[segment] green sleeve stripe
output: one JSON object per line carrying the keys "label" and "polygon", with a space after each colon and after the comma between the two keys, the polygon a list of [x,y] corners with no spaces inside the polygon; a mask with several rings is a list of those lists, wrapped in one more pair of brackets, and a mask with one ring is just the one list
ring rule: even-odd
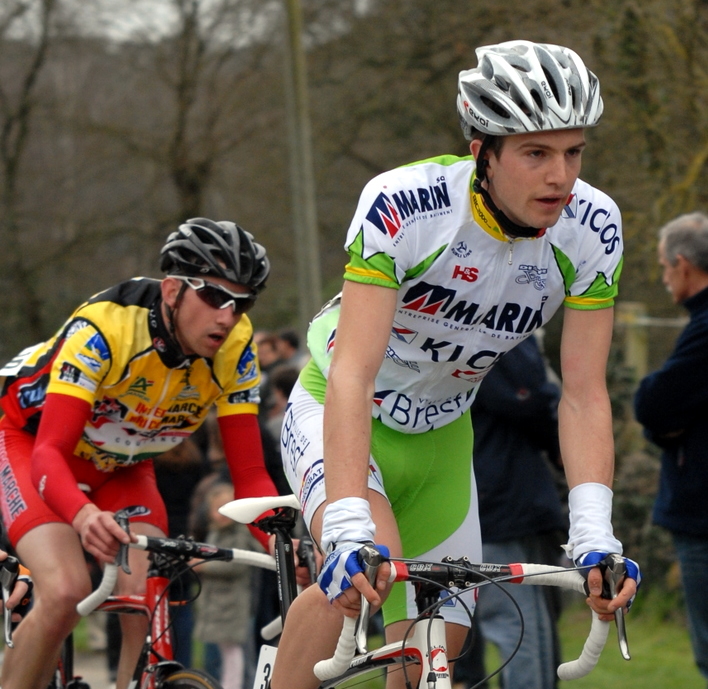
{"label": "green sleeve stripe", "polygon": [[388,287],[398,287],[399,283],[397,278],[394,259],[382,252],[374,254],[367,258],[363,257],[364,249],[363,230],[362,228],[348,249],[350,260],[345,269],[345,279],[374,284],[382,284]]}
{"label": "green sleeve stripe", "polygon": [[380,284],[387,287],[398,288],[398,284],[379,271],[357,268],[350,263],[345,268],[344,278],[352,281],[370,284]]}
{"label": "green sleeve stripe", "polygon": [[614,299],[596,300],[583,299],[582,297],[567,297],[564,301],[565,306],[578,310],[597,310],[614,306]]}

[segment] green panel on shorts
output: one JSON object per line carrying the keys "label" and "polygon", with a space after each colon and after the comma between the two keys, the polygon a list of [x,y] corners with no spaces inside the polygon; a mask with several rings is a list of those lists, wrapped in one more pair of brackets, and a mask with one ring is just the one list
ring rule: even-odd
{"label": "green panel on shorts", "polygon": [[[384,485],[398,523],[405,557],[412,558],[427,552],[453,534],[462,524],[468,513],[471,498],[472,426],[469,411],[457,420],[438,429],[419,434],[404,434],[389,428],[374,419],[372,423],[372,453],[381,470]],[[407,617],[404,584],[396,584],[383,607],[385,625]]]}

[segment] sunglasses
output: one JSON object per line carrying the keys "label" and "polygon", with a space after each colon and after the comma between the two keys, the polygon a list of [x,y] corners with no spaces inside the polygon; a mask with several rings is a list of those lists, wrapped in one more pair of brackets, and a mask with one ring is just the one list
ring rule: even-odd
{"label": "sunglasses", "polygon": [[256,300],[255,296],[249,293],[235,293],[217,284],[208,282],[201,278],[172,275],[171,277],[183,281],[193,289],[200,300],[212,308],[219,309],[223,309],[231,306],[235,315],[240,315],[245,313],[251,309],[254,305]]}

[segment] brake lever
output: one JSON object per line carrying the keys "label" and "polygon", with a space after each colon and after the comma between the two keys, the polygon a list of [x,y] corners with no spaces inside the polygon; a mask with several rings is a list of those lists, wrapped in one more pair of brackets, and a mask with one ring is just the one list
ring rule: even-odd
{"label": "brake lever", "polygon": [[0,564],[0,585],[2,589],[3,611],[3,623],[5,644],[10,648],[15,647],[12,638],[12,610],[8,609],[5,604],[11,594],[18,577],[19,571],[19,562],[17,558],[9,556]]}
{"label": "brake lever", "polygon": [[[378,550],[370,545],[364,545],[359,552],[359,561],[368,580],[371,586],[375,586],[376,580],[376,576],[379,566],[384,563],[384,558]],[[355,632],[355,640],[358,653],[363,654],[367,652],[367,635],[370,613],[370,603],[362,594],[361,599],[361,608]]]}
{"label": "brake lever", "polygon": [[[120,543],[119,551],[116,557],[115,564],[121,567],[124,572],[129,575],[132,573],[128,563],[128,559],[129,545]],[[121,510],[115,513],[114,518],[120,527],[128,534],[130,534],[129,518],[127,512],[123,510]]]}
{"label": "brake lever", "polygon": [[[605,561],[607,565],[604,573],[604,577],[608,587],[610,595],[613,599],[618,595],[617,587],[619,583],[626,575],[626,566],[623,558],[619,555],[614,553],[608,555]],[[626,661],[631,659],[628,646],[623,608],[618,608],[614,613],[617,630],[619,647],[622,656]]]}
{"label": "brake lever", "polygon": [[311,584],[314,584],[317,580],[317,566],[314,551],[314,542],[310,536],[303,536],[300,540],[296,552],[301,566],[304,562],[308,569]]}

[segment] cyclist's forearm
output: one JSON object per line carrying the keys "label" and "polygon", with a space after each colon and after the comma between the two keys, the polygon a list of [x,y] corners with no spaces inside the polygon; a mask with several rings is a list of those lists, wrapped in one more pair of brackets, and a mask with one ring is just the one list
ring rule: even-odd
{"label": "cyclist's forearm", "polygon": [[86,495],[78,488],[77,481],[69,467],[66,458],[72,455],[77,444],[90,413],[91,407],[87,402],[67,395],[54,393],[47,396],[32,456],[32,480],[49,507],[70,525],[81,508],[90,503]]}
{"label": "cyclist's forearm", "polygon": [[610,405],[608,396],[601,393],[588,397],[585,403],[578,403],[564,395],[559,406],[559,435],[562,459],[568,484],[570,489],[582,483],[600,483],[608,487],[612,486],[614,470],[614,446]]}
{"label": "cyclist's forearm", "polygon": [[328,502],[330,503],[345,497],[357,497],[366,498],[367,490],[371,435],[371,408],[373,397],[373,384],[368,386],[362,380],[353,380],[351,376],[342,377],[335,375],[329,378],[324,417],[324,462]]}

